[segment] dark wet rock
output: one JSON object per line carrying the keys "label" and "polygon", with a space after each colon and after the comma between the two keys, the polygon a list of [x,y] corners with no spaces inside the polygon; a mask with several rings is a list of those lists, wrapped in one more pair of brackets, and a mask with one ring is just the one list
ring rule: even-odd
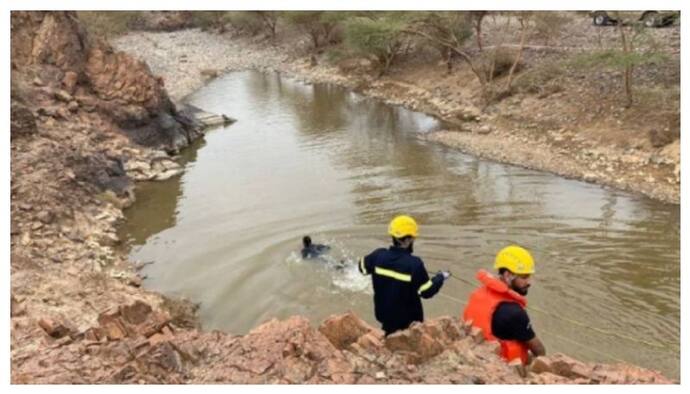
{"label": "dark wet rock", "polygon": [[34,116],[29,108],[15,100],[11,100],[10,129],[10,135],[11,139],[32,135],[37,132],[37,126]]}

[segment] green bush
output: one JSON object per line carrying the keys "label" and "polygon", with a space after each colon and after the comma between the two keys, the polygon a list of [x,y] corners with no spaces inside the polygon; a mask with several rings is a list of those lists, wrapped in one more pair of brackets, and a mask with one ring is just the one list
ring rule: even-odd
{"label": "green bush", "polygon": [[337,36],[338,28],[340,24],[353,14],[349,12],[325,11],[287,11],[282,14],[286,21],[295,27],[310,38],[314,49],[317,49],[332,42],[333,38]]}
{"label": "green bush", "polygon": [[404,31],[406,25],[404,20],[393,17],[386,17],[375,19],[356,17],[347,22],[345,32],[345,43],[348,48],[362,55],[373,55],[378,61],[381,68],[381,75],[385,74],[393,63],[395,59],[402,51],[406,42],[406,35]]}

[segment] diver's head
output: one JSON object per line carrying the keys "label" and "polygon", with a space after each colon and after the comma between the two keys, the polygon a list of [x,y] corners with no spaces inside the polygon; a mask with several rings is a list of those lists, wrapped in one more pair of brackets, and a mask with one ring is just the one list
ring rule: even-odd
{"label": "diver's head", "polygon": [[304,236],[303,239],[303,245],[305,248],[309,247],[312,243],[310,236]]}

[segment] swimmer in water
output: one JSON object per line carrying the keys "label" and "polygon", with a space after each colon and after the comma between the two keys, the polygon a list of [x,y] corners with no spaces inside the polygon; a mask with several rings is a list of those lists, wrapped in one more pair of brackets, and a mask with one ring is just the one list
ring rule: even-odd
{"label": "swimmer in water", "polygon": [[303,236],[303,249],[301,250],[301,254],[303,259],[311,259],[316,258],[329,251],[331,247],[326,245],[320,244],[313,244],[310,236]]}
{"label": "swimmer in water", "polygon": [[330,246],[322,244],[313,244],[310,236],[304,236],[302,242],[303,240],[303,247],[301,251],[301,255],[303,259],[315,259],[322,260],[327,263],[334,264],[335,269],[339,270],[345,267],[345,261],[335,262],[325,256],[330,250]]}

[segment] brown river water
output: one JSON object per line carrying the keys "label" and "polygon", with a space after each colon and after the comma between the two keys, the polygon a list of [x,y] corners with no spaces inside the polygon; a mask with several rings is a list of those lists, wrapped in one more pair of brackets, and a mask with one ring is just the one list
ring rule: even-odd
{"label": "brown river water", "polygon": [[[187,98],[189,102],[207,111],[224,113],[239,120],[234,125],[210,131],[204,139],[182,153],[186,169],[181,178],[139,185],[136,202],[126,213],[127,220],[120,230],[133,261],[154,261],[143,270],[145,287],[198,302],[204,329],[219,329],[241,335],[265,320],[303,314],[317,324],[329,315],[352,310],[374,325],[371,279],[358,274],[354,261],[360,256],[389,243],[386,224],[397,213],[409,213],[420,222],[420,234],[414,252],[424,260],[429,272],[449,268],[458,280],[448,280],[437,297],[424,301],[425,316],[459,315],[472,288],[478,268],[491,269],[495,253],[508,243],[517,243],[532,251],[538,266],[528,297],[532,325],[550,352],[562,352],[586,361],[615,362],[620,360],[659,370],[671,378],[679,378],[680,338],[680,207],[532,170],[482,160],[418,138],[444,126],[434,118],[383,103],[331,85],[309,85],[277,75],[248,71],[226,74]],[[301,238],[308,233],[316,242],[332,245],[331,254],[322,260],[303,261],[300,257]],[[348,264],[343,270],[333,268],[341,260]]]}

